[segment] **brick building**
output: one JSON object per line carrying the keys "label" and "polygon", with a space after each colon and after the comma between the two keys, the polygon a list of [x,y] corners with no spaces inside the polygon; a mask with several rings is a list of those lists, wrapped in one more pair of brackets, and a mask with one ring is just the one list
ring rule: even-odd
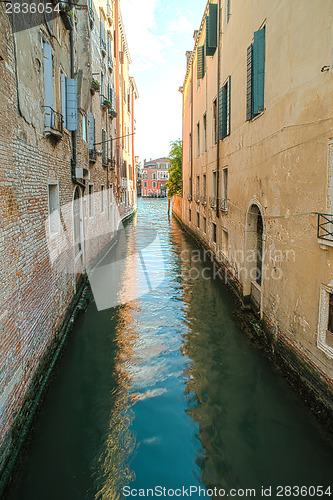
{"label": "brick building", "polygon": [[134,80],[129,73],[130,59],[118,1],[88,2],[86,8],[76,8],[71,2],[71,9],[48,17],[42,14],[34,16],[7,15],[5,3],[0,4],[0,275],[2,286],[0,292],[0,470],[0,496],[8,474],[9,456],[14,457],[23,432],[32,417],[49,368],[67,332],[71,316],[75,312],[84,285],[86,273],[109,246],[120,221],[136,209],[136,194],[134,156],[134,101],[138,95]]}
{"label": "brick building", "polygon": [[166,184],[169,178],[169,174],[170,160],[167,158],[160,158],[148,161],[144,160],[144,164],[142,170],[142,180],[141,178],[142,186],[142,197],[166,197],[167,191]]}

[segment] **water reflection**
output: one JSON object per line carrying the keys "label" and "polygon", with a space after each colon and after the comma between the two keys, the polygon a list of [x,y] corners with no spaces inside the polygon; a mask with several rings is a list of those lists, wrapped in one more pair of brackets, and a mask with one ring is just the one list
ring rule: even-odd
{"label": "water reflection", "polygon": [[[202,479],[207,488],[224,488],[227,492],[231,488],[255,488],[259,492],[262,485],[272,486],[301,484],[306,485],[320,484],[329,486],[330,468],[333,464],[332,451],[327,436],[322,439],[313,418],[280,376],[275,373],[263,354],[247,343],[235,322],[232,312],[234,305],[219,281],[214,279],[213,270],[207,271],[207,262],[198,262],[198,258],[191,258],[192,245],[186,240],[174,236],[173,241],[178,253],[188,256],[182,263],[183,313],[188,329],[183,335],[182,352],[190,359],[185,368],[185,392],[187,404],[186,412],[199,426],[197,437],[202,445],[195,460],[201,470]],[[194,281],[191,276],[199,277]],[[322,465],[318,468],[318,459]]]}
{"label": "water reflection", "polygon": [[[191,257],[195,247],[174,221],[168,219],[166,201],[155,200],[140,200],[139,216],[126,228],[124,244],[119,246],[115,258],[126,257],[116,292],[122,300],[130,295],[136,299],[114,308],[100,311],[91,302],[86,313],[77,321],[36,425],[36,430],[10,496],[12,500],[60,499],[81,500],[122,498],[122,487],[127,486],[138,489],[158,486],[172,488],[200,486],[226,488],[256,488],[258,497],[261,485],[328,484],[332,468],[332,449],[326,436],[318,428],[305,408],[281,377],[275,373],[260,351],[248,344],[233,317],[234,303],[221,284],[214,279],[208,264]],[[158,233],[163,260],[163,271],[152,250],[147,253],[146,268],[152,270],[160,281],[158,287],[143,295],[141,289],[146,274],[137,271],[140,266],[139,250],[144,248],[153,232]]]}

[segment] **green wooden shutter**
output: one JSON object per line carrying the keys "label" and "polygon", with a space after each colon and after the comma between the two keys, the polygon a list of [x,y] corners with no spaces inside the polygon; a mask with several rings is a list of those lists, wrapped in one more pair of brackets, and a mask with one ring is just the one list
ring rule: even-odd
{"label": "green wooden shutter", "polygon": [[208,45],[211,49],[212,48],[216,49],[218,44],[218,5],[215,3],[210,3],[209,6],[209,20],[208,41]]}
{"label": "green wooden shutter", "polygon": [[216,48],[214,47],[210,47],[209,44],[209,39],[210,21],[209,16],[206,16],[206,55],[209,56],[213,56],[216,50]]}
{"label": "green wooden shutter", "polygon": [[252,60],[253,46],[252,44],[248,47],[247,52],[247,99],[246,114],[246,118],[247,120],[251,120],[253,116],[252,109]]}
{"label": "green wooden shutter", "polygon": [[218,103],[218,138],[219,140],[223,139],[223,88],[222,86],[219,90]]}
{"label": "green wooden shutter", "polygon": [[202,79],[204,77],[205,71],[205,55],[204,46],[199,46],[197,49],[197,77],[198,79]]}
{"label": "green wooden shutter", "polygon": [[253,54],[253,111],[254,115],[258,114],[264,110],[264,93],[265,71],[265,28],[262,29],[254,33]]}
{"label": "green wooden shutter", "polygon": [[227,86],[226,105],[226,136],[229,135],[230,135],[230,127],[231,107],[231,76],[229,76],[228,79],[226,86]]}
{"label": "green wooden shutter", "polygon": [[221,136],[222,140],[230,134],[230,122],[231,100],[231,76],[229,76],[227,81],[224,86],[220,89],[221,93],[222,111],[222,128]]}

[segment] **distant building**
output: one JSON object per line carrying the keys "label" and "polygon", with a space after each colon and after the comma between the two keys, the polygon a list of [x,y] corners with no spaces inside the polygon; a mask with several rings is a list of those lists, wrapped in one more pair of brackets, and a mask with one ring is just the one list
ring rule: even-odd
{"label": "distant building", "polygon": [[138,156],[135,156],[135,161],[136,177],[137,195],[137,197],[141,197],[142,193],[142,174],[141,169],[142,171],[141,163]]}
{"label": "distant building", "polygon": [[144,165],[142,171],[142,197],[166,197],[167,193],[167,189],[166,184],[169,178],[169,174],[170,160],[167,158],[160,158],[148,161],[144,160]]}

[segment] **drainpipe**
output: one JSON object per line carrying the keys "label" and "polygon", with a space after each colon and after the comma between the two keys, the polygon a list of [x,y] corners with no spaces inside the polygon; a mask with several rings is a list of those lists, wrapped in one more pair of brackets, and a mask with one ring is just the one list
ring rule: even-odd
{"label": "drainpipe", "polygon": [[216,217],[219,218],[219,183],[220,173],[219,169],[220,165],[220,150],[219,127],[219,104],[220,106],[219,100],[220,78],[220,45],[221,23],[221,19],[220,0],[218,0],[218,40],[217,55],[218,59],[217,84],[217,149],[216,172]]}
{"label": "drainpipe", "polygon": [[[84,191],[86,187],[85,182],[79,181],[76,177],[76,131],[72,131],[71,134],[72,153],[71,162],[71,174],[72,182],[76,185],[80,186]],[[74,72],[74,38],[73,27],[70,30],[70,64],[71,78],[73,79],[75,75]],[[69,0],[69,5],[71,10],[73,11],[73,1]]]}

